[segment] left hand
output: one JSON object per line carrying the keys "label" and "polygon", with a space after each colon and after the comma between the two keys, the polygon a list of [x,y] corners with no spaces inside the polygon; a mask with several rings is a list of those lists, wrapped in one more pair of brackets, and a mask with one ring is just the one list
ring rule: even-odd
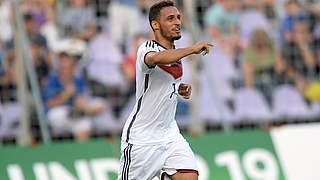
{"label": "left hand", "polygon": [[180,96],[181,95],[184,99],[189,99],[191,94],[191,85],[187,84],[186,84],[181,83],[179,86],[178,92]]}

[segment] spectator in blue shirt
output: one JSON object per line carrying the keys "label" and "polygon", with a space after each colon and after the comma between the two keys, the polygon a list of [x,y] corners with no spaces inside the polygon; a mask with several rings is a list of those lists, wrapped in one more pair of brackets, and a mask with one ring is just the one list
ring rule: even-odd
{"label": "spectator in blue shirt", "polygon": [[70,131],[74,134],[76,140],[81,141],[87,140],[90,136],[91,124],[89,116],[91,115],[95,115],[101,112],[105,109],[105,104],[97,104],[93,106],[89,105],[88,101],[85,97],[85,83],[82,77],[76,76],[74,74],[75,64],[76,66],[75,58],[67,53],[64,52],[60,54],[59,69],[58,73],[52,73],[48,78],[44,90],[43,94],[45,103],[47,108],[48,116],[49,121],[53,129],[53,132]]}
{"label": "spectator in blue shirt", "polygon": [[297,22],[301,22],[305,20],[305,19],[302,13],[301,14],[299,3],[298,4],[297,0],[288,0],[285,5],[286,11],[286,15],[281,25],[280,30],[280,34],[281,42],[283,45],[286,41],[287,42],[293,41],[294,37],[293,36],[294,27]]}

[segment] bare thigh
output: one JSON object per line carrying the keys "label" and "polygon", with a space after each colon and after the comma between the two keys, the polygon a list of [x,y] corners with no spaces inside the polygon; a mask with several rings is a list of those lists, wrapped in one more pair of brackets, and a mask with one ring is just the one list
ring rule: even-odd
{"label": "bare thigh", "polygon": [[178,172],[173,175],[169,177],[173,180],[198,180],[198,175],[194,173],[180,173]]}

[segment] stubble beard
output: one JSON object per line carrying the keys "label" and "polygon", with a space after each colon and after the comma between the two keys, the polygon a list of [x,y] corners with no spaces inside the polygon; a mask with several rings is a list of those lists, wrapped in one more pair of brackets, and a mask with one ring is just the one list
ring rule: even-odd
{"label": "stubble beard", "polygon": [[160,34],[165,38],[172,42],[176,41],[174,40],[179,40],[181,37],[181,35],[173,37],[169,37],[163,30],[160,24]]}

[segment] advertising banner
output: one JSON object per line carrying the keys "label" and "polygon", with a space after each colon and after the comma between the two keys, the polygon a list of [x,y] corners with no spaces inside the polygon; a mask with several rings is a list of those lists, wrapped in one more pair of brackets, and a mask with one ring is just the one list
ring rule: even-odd
{"label": "advertising banner", "polygon": [[[313,180],[320,179],[320,144],[319,140],[320,134],[320,124],[313,124],[304,126],[286,126],[267,132],[259,130],[245,131],[236,131],[228,133],[209,133],[198,138],[193,138],[186,136],[186,138],[196,155],[200,173],[199,180],[301,180],[308,179]],[[39,145],[35,147],[20,147],[12,146],[0,147],[0,180],[116,180],[119,166],[120,148],[120,141],[110,142],[105,139],[94,139],[84,143],[68,142],[57,142],[50,145]]]}
{"label": "advertising banner", "polygon": [[0,180],[78,180],[113,180],[117,178],[117,172],[119,165],[120,150],[118,141],[116,144],[110,143],[103,139],[94,140],[84,143],[67,142],[55,143],[48,145],[42,145],[33,148],[9,147],[4,147],[0,148]]}
{"label": "advertising banner", "polygon": [[269,134],[268,132],[256,131],[243,131],[239,132],[233,132],[228,134],[222,133],[218,133],[206,135],[198,139],[188,138],[188,140],[192,148],[201,159],[198,164],[205,167],[200,169],[204,172],[200,172],[202,177],[199,179],[226,180],[245,180],[249,179],[256,180],[284,180],[284,178],[281,167]]}

